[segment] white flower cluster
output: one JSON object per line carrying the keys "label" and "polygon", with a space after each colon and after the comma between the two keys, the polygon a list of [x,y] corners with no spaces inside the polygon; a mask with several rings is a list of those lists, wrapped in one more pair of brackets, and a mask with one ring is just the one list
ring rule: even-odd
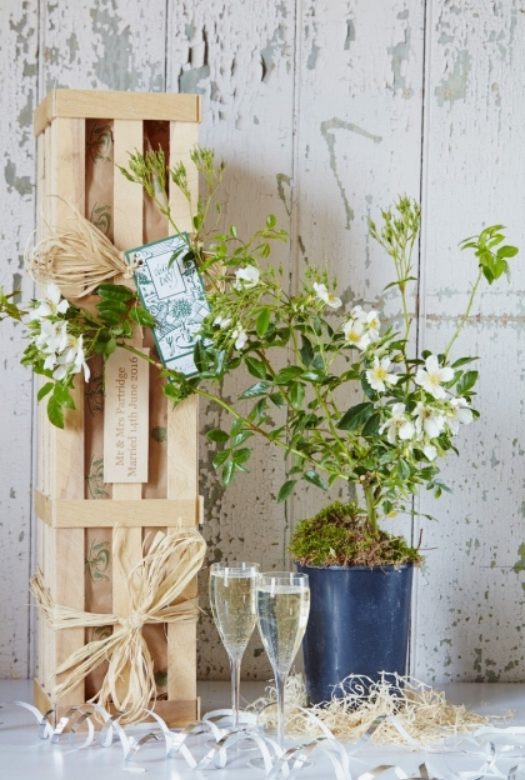
{"label": "white flower cluster", "polygon": [[[260,272],[255,266],[246,266],[236,271],[235,276],[234,289],[241,291],[255,287],[260,282]],[[241,323],[237,323],[231,331],[231,337],[234,341],[234,345],[237,350],[241,350],[245,347],[248,340],[248,336]],[[218,315],[213,322],[213,326],[225,331],[229,330],[233,324],[231,318]]]}
{"label": "white flower cluster", "polygon": [[343,328],[345,339],[349,345],[363,351],[379,340],[381,324],[376,310],[365,311],[361,306],[357,305],[351,310],[349,319],[344,323]]}
{"label": "white flower cluster", "polygon": [[470,424],[473,419],[473,413],[464,397],[453,397],[443,385],[455,378],[453,368],[446,366],[440,367],[437,356],[429,355],[426,359],[424,368],[419,368],[415,377],[415,383],[422,388],[439,403],[435,404],[419,401],[411,413],[407,409],[404,403],[396,403],[391,408],[391,417],[382,425],[381,432],[386,432],[387,440],[394,445],[398,439],[420,447],[429,460],[434,460],[439,453],[433,442],[446,430],[453,435],[457,433],[461,424]]}
{"label": "white flower cluster", "polygon": [[69,305],[68,301],[62,298],[59,288],[54,284],[49,284],[47,288],[47,297],[36,305],[28,315],[29,323],[37,323],[38,327],[32,329],[33,343],[44,358],[44,368],[52,372],[53,379],[59,381],[72,374],[83,372],[86,383],[90,376],[90,370],[86,361],[82,336],[76,337],[68,333],[66,320],[56,319],[67,312]]}

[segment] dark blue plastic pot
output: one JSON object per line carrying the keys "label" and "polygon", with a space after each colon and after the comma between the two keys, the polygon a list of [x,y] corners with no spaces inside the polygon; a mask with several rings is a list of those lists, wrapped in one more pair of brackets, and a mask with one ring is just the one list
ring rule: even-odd
{"label": "dark blue plastic pot", "polygon": [[309,700],[313,704],[329,700],[333,694],[342,695],[342,691],[335,687],[350,674],[366,675],[376,681],[382,672],[406,674],[410,621],[413,566],[407,565],[396,568],[388,566],[375,568],[359,567],[311,567],[297,564],[297,570],[309,576],[311,599],[310,615],[303,643],[305,673]]}

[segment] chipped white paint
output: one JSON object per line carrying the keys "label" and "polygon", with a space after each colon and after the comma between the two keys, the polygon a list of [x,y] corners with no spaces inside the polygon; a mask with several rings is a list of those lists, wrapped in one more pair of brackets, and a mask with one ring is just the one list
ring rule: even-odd
{"label": "chipped white paint", "polygon": [[[525,157],[521,153],[521,128],[525,125],[520,76],[525,66],[525,6],[516,0],[450,2],[441,0],[282,0],[270,4],[248,0],[208,3],[201,0],[80,0],[76,3],[3,0],[1,11],[0,65],[9,85],[0,119],[5,187],[0,191],[1,211],[2,280],[9,286],[33,219],[34,163],[29,121],[37,90],[41,97],[51,86],[196,91],[204,96],[203,142],[214,146],[227,163],[227,217],[248,233],[272,210],[291,234],[290,248],[283,247],[278,259],[291,271],[294,285],[305,262],[325,263],[340,278],[345,299],[383,304],[396,316],[394,295],[380,296],[390,271],[387,258],[367,239],[366,219],[401,191],[417,197],[422,192],[425,218],[420,265],[420,345],[442,344],[464,302],[472,267],[455,249],[458,240],[489,219],[505,220],[514,241],[524,246]],[[445,471],[455,493],[437,503],[422,495],[419,508],[440,518],[438,524],[424,524],[428,564],[418,577],[412,648],[413,669],[422,679],[524,679],[524,591],[512,568],[525,537],[523,498],[523,295],[525,260],[517,261],[512,286],[484,293],[480,303],[482,316],[470,323],[458,351],[480,354],[482,377],[479,392],[482,420],[463,437],[460,460],[450,459]],[[16,364],[22,346],[19,329],[1,330],[4,360],[2,431],[10,449],[3,448],[0,531],[0,675],[25,675],[29,669],[27,591],[30,551],[31,378]],[[218,484],[203,440],[201,451],[201,490],[206,497],[209,558],[257,558],[267,568],[285,565],[288,526],[323,500],[310,489],[282,509],[273,500],[285,472],[279,456],[259,446],[250,472],[225,494]],[[204,619],[201,632],[200,673],[211,678],[227,676],[226,659],[211,625]],[[246,676],[267,676],[268,668],[256,637],[244,663]],[[202,426],[217,420],[215,410],[203,409]],[[37,28],[40,32],[39,63],[37,57]]]}

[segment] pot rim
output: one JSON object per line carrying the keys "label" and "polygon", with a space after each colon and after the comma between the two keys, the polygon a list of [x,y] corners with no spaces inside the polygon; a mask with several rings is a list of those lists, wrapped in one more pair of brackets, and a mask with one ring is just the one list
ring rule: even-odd
{"label": "pot rim", "polygon": [[308,564],[302,564],[297,561],[293,561],[294,565],[306,569],[333,571],[366,571],[370,572],[387,571],[398,571],[417,567],[414,563],[405,563],[398,565],[388,564],[372,566],[358,565],[334,565],[324,566]]}

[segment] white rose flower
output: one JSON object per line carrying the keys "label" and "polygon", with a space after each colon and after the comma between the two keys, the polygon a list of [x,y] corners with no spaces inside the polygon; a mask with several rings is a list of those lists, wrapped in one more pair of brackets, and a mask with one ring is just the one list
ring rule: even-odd
{"label": "white rose flower", "polygon": [[469,425],[473,420],[473,413],[466,400],[461,397],[454,398],[449,401],[447,415],[447,424],[453,434],[457,434],[459,430],[460,424]]}
{"label": "white rose flower", "polygon": [[225,330],[229,328],[232,322],[232,319],[227,317],[217,316],[213,322],[213,326],[219,327],[221,330]]}
{"label": "white rose flower", "polygon": [[415,382],[436,399],[445,399],[447,395],[446,389],[442,387],[442,383],[451,381],[454,377],[454,372],[452,368],[446,366],[440,367],[437,356],[433,355],[429,355],[425,361],[425,368],[419,368],[416,373]]}
{"label": "white rose flower", "polygon": [[66,299],[62,298],[60,290],[56,284],[50,283],[47,287],[46,293],[47,297],[43,301],[39,302],[38,306],[29,312],[28,319],[32,321],[62,314],[66,312],[69,307],[69,303]]}
{"label": "white rose flower", "polygon": [[237,350],[242,350],[245,346],[247,342],[248,338],[246,333],[243,327],[239,323],[232,332],[232,336],[235,340],[234,344]]}
{"label": "white rose flower", "polygon": [[246,266],[246,267],[238,269],[235,274],[236,280],[234,285],[235,289],[239,290],[251,288],[255,286],[259,283],[260,273],[256,267],[252,266]]}
{"label": "white rose flower", "polygon": [[399,377],[397,375],[387,372],[391,366],[390,358],[387,356],[380,359],[374,355],[373,366],[365,372],[368,383],[376,392],[385,392],[387,385],[393,385],[397,382]]}
{"label": "white rose flower", "polygon": [[339,309],[342,305],[342,300],[327,289],[326,285],[321,283],[313,282],[313,288],[317,298],[333,309]]}
{"label": "white rose flower", "polygon": [[364,324],[365,320],[366,320],[367,314],[360,305],[355,305],[352,309],[350,313],[351,318],[360,322]]}
{"label": "white rose flower", "polygon": [[372,340],[378,340],[380,333],[380,320],[377,311],[372,310],[367,313],[364,321],[365,323],[365,328],[368,332]]}
{"label": "white rose flower", "polygon": [[390,444],[395,444],[397,438],[406,441],[413,439],[416,433],[415,425],[407,415],[404,403],[395,403],[391,409],[391,416],[382,426],[380,430],[387,433],[387,439]]}
{"label": "white rose flower", "polygon": [[76,374],[83,371],[85,381],[88,382],[90,377],[90,370],[85,358],[85,352],[83,346],[83,336],[77,338],[73,336],[69,336],[68,344],[65,350],[57,356],[56,367],[53,373],[53,378],[58,381],[64,378],[71,373]]}
{"label": "white rose flower", "polygon": [[360,350],[364,350],[369,346],[370,342],[369,335],[365,332],[362,324],[358,321],[354,319],[350,319],[344,324],[343,328],[345,339],[350,345],[359,349]]}
{"label": "white rose flower", "polygon": [[423,433],[431,439],[436,438],[441,434],[444,429],[446,422],[445,415],[440,411],[428,406],[422,402],[418,402],[413,413],[415,420],[416,429],[419,433]]}
{"label": "white rose flower", "polygon": [[[67,323],[63,321],[61,322],[52,322],[47,319],[43,319],[40,324],[40,331],[34,337],[33,341],[38,350],[49,357],[53,357],[64,350],[68,343]],[[52,368],[54,363],[44,366],[47,368]]]}
{"label": "white rose flower", "polygon": [[433,461],[437,456],[438,452],[435,446],[434,446],[430,444],[426,444],[423,448],[423,451],[425,455],[429,461]]}

